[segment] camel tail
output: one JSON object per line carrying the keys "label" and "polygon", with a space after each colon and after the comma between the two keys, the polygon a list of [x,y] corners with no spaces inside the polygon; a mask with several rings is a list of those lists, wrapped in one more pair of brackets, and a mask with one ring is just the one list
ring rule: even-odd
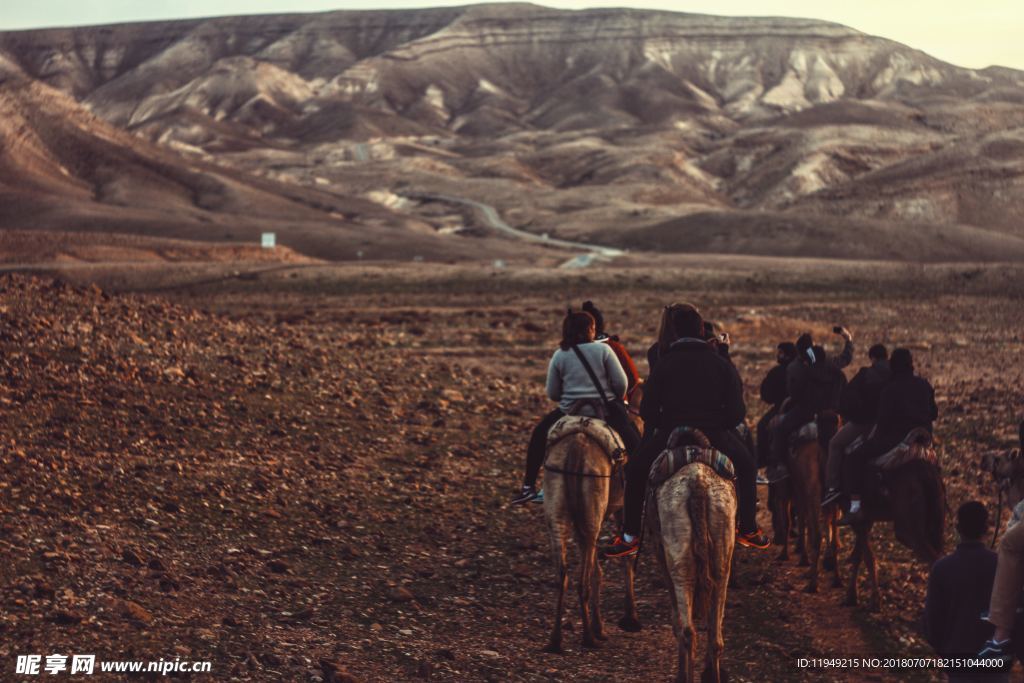
{"label": "camel tail", "polygon": [[[584,478],[580,476],[575,476],[563,474],[564,487],[567,507],[577,539],[585,537],[585,530],[583,526],[582,512],[585,508]],[[584,471],[585,450],[579,442],[582,438],[577,435],[573,437],[577,441],[568,450],[563,466],[566,472]]]}
{"label": "camel tail", "polygon": [[695,573],[693,607],[695,614],[706,614],[710,597],[715,591],[715,578],[711,571],[711,547],[712,541],[710,532],[709,513],[710,500],[705,484],[696,478],[688,500],[688,512],[691,524],[692,546]]}
{"label": "camel tail", "polygon": [[930,557],[921,558],[930,563],[939,559],[944,553],[945,510],[946,504],[945,490],[939,469],[931,464],[922,463],[922,470],[921,481],[925,496],[927,516],[926,538],[931,550]]}

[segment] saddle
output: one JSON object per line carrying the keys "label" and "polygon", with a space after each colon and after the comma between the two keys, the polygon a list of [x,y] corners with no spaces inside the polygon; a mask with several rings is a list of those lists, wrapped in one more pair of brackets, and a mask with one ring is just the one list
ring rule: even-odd
{"label": "saddle", "polygon": [[549,431],[547,437],[547,448],[549,449],[562,440],[577,433],[585,434],[600,445],[613,464],[618,464],[624,461],[626,454],[623,441],[617,432],[604,421],[598,418],[576,415],[567,415],[556,422]]}
{"label": "saddle", "polygon": [[[684,426],[676,429],[670,434],[666,449],[657,456],[652,464],[649,474],[649,483],[652,490],[662,484],[683,468],[696,462],[700,462],[712,468],[719,476],[730,481],[735,479],[735,472],[732,464],[726,455],[711,447],[704,435],[698,431]],[[702,445],[680,444],[684,437],[696,437]]]}
{"label": "saddle", "polygon": [[915,428],[905,437],[903,441],[889,451],[874,460],[873,465],[882,471],[893,470],[916,460],[922,460],[937,466],[938,462],[936,451],[932,446],[932,434],[925,428]]}
{"label": "saddle", "polygon": [[804,444],[818,441],[819,432],[817,419],[814,419],[793,432],[789,438],[789,444],[792,451]]}

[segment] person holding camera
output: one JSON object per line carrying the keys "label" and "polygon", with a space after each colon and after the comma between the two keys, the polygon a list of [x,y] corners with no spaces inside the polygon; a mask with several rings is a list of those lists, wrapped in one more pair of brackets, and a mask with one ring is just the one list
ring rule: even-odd
{"label": "person holding camera", "polygon": [[[925,636],[937,654],[944,658],[974,658],[994,629],[980,617],[988,609],[997,565],[996,554],[986,548],[982,542],[989,525],[989,516],[985,505],[977,500],[962,504],[957,512],[956,528],[961,540],[955,551],[935,563],[929,573],[923,622]],[[950,683],[967,683],[973,681],[995,683],[1008,680],[1008,674],[1003,672],[960,669],[947,672]]]}

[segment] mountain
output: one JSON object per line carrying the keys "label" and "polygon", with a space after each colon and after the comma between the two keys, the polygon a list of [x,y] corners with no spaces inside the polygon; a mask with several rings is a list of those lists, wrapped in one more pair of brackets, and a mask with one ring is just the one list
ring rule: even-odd
{"label": "mountain", "polygon": [[[55,128],[65,124],[125,151],[128,169],[142,156],[169,165],[112,183],[61,171],[58,157],[40,152],[39,131],[21,140],[16,160],[6,144],[0,168],[33,168],[0,176],[6,187],[48,193],[115,218],[161,197],[154,220],[176,237],[202,232],[178,226],[205,212],[224,220],[249,206],[290,213],[300,222],[358,224],[363,238],[392,245],[394,235],[408,235],[428,259],[524,250],[460,229],[459,212],[419,198],[433,192],[492,204],[513,227],[560,237],[593,239],[630,248],[898,258],[925,260],[1019,258],[1024,248],[1024,72],[997,67],[977,71],[946,64],[914,49],[831,23],[804,19],[736,18],[622,9],[560,11],[521,3],[436,9],[257,16],[0,33],[0,102],[30,120],[38,110]],[[288,244],[315,257],[350,258],[353,252],[336,240],[308,239]],[[231,191],[183,192],[172,168],[191,170]]]}

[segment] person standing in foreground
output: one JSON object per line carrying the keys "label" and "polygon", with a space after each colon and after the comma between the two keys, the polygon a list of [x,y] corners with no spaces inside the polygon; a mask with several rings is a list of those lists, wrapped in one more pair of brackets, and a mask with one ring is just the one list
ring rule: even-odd
{"label": "person standing in foreground", "polygon": [[[1014,506],[1011,518],[999,543],[997,568],[990,603],[988,619],[995,628],[992,638],[986,642],[978,657],[1000,657],[1012,660],[1013,651],[1020,651],[1016,644],[1011,641],[1024,586],[1024,524],[1020,524],[1024,517],[1024,501],[1019,501]],[[1019,427],[1020,450],[1024,453],[1024,420]]]}
{"label": "person standing in foreground", "polygon": [[[981,502],[972,501],[962,505],[957,512],[957,526],[960,542],[955,551],[934,564],[929,575],[923,623],[926,638],[937,654],[944,658],[973,658],[993,632],[993,627],[982,619],[982,614],[988,609],[996,570],[996,554],[984,547],[983,539],[989,526],[988,511]],[[974,670],[948,671],[950,683],[970,683],[976,681],[991,683],[1008,680],[1008,673],[992,670]]]}

